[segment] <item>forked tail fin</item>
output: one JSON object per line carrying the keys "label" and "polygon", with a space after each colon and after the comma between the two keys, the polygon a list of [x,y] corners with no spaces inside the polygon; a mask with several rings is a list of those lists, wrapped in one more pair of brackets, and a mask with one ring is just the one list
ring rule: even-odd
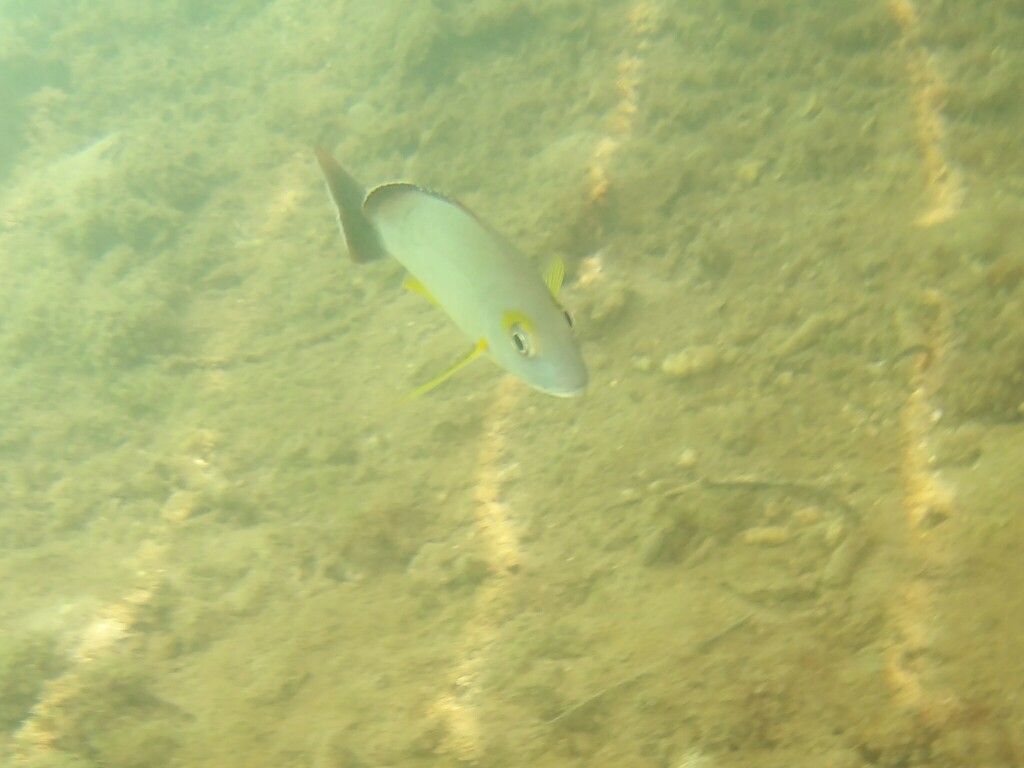
{"label": "forked tail fin", "polygon": [[350,256],[355,263],[364,263],[381,259],[387,255],[376,231],[362,212],[362,206],[365,195],[365,189],[338,164],[328,151],[320,147],[313,148],[329,194],[336,208],[339,225],[345,238]]}

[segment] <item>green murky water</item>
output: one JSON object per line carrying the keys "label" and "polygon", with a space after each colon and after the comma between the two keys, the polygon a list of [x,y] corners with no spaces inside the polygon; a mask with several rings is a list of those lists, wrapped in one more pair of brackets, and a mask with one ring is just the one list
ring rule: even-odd
{"label": "green murky water", "polygon": [[[627,766],[1017,766],[1024,760],[1024,570],[1024,244],[1024,6],[1019,2],[785,2],[554,1],[90,3],[0,1],[0,763],[6,766],[128,767]],[[367,183],[405,177],[457,197],[542,263],[557,255],[568,264],[564,301],[573,310],[593,383],[586,397],[562,401],[525,389],[482,361],[427,396],[400,406],[400,398],[466,352],[466,341],[423,298],[402,292],[399,267],[348,262],[309,147],[322,143]]]}

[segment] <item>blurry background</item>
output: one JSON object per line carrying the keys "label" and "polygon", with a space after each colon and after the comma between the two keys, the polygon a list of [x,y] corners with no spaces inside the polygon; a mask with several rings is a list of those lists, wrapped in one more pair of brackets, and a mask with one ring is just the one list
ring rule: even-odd
{"label": "blurry background", "polygon": [[[1024,760],[1024,572],[1016,566],[1024,549],[1024,216],[1024,6],[1017,0],[963,6],[938,0],[671,3],[667,0],[426,2],[0,2],[0,755],[5,765],[52,766],[589,766],[1013,766]],[[399,398],[465,353],[465,341],[432,306],[401,291],[398,265],[351,265],[309,150],[319,142],[366,183],[406,178],[459,198],[543,263],[557,254],[569,265],[565,295],[592,371],[591,392],[568,402],[526,390],[481,362],[429,395],[399,407]]]}

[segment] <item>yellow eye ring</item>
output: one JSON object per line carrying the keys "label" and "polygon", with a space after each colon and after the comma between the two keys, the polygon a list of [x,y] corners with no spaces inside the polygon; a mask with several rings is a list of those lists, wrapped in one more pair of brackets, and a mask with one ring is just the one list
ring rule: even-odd
{"label": "yellow eye ring", "polygon": [[523,312],[515,310],[509,310],[503,314],[503,325],[515,350],[525,357],[533,357],[536,353],[533,341],[534,330],[532,322]]}

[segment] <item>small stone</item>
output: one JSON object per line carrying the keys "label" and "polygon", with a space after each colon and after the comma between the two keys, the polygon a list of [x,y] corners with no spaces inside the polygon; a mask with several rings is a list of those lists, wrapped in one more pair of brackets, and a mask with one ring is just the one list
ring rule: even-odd
{"label": "small stone", "polygon": [[817,523],[821,521],[823,517],[823,513],[820,508],[813,506],[809,506],[798,509],[792,515],[794,522],[802,526],[809,526]]}
{"label": "small stone", "polygon": [[753,185],[758,181],[761,176],[766,164],[764,160],[757,159],[745,162],[738,167],[736,175],[738,180],[747,185]]}
{"label": "small stone", "polygon": [[777,351],[778,358],[782,359],[803,351],[817,344],[822,337],[840,322],[840,317],[824,312],[818,312],[811,315],[781,343]]}
{"label": "small stone", "polygon": [[663,360],[661,368],[664,373],[674,378],[682,379],[714,370],[719,365],[720,357],[717,349],[711,345],[690,347],[668,356]]}
{"label": "small stone", "polygon": [[670,541],[671,537],[669,529],[659,527],[649,532],[643,539],[640,545],[640,556],[642,564],[649,567],[662,562],[668,562],[676,559],[672,555]]}
{"label": "small stone", "polygon": [[806,101],[802,104],[797,113],[800,118],[810,118],[816,115],[821,109],[821,104],[816,94],[811,94]]}
{"label": "small stone", "polygon": [[825,529],[825,542],[827,546],[834,549],[841,541],[845,535],[845,529],[842,523],[838,521],[834,521]]}
{"label": "small stone", "polygon": [[640,372],[647,373],[653,370],[654,366],[654,362],[649,356],[643,355],[634,356],[631,361],[633,369]]}
{"label": "small stone", "polygon": [[791,535],[788,529],[780,526],[763,526],[748,529],[742,532],[742,540],[747,544],[763,546],[777,546],[785,543],[789,541]]}
{"label": "small stone", "polygon": [[618,503],[634,503],[640,501],[643,497],[641,493],[636,489],[631,487],[627,487],[622,489],[619,494],[620,502]]}
{"label": "small stone", "polygon": [[194,514],[196,506],[196,496],[192,491],[186,490],[178,490],[171,494],[161,509],[161,515],[166,521],[178,523],[183,522],[189,518]]}
{"label": "small stone", "polygon": [[821,579],[824,584],[831,587],[840,587],[849,583],[861,560],[866,548],[866,542],[860,537],[852,536],[847,538],[835,548],[822,570]]}
{"label": "small stone", "polygon": [[698,461],[698,457],[696,451],[691,448],[686,448],[681,452],[676,461],[677,466],[684,469],[691,469],[695,467]]}
{"label": "small stone", "polygon": [[710,536],[705,538],[687,558],[685,564],[692,566],[703,562],[708,559],[717,545],[717,540]]}

